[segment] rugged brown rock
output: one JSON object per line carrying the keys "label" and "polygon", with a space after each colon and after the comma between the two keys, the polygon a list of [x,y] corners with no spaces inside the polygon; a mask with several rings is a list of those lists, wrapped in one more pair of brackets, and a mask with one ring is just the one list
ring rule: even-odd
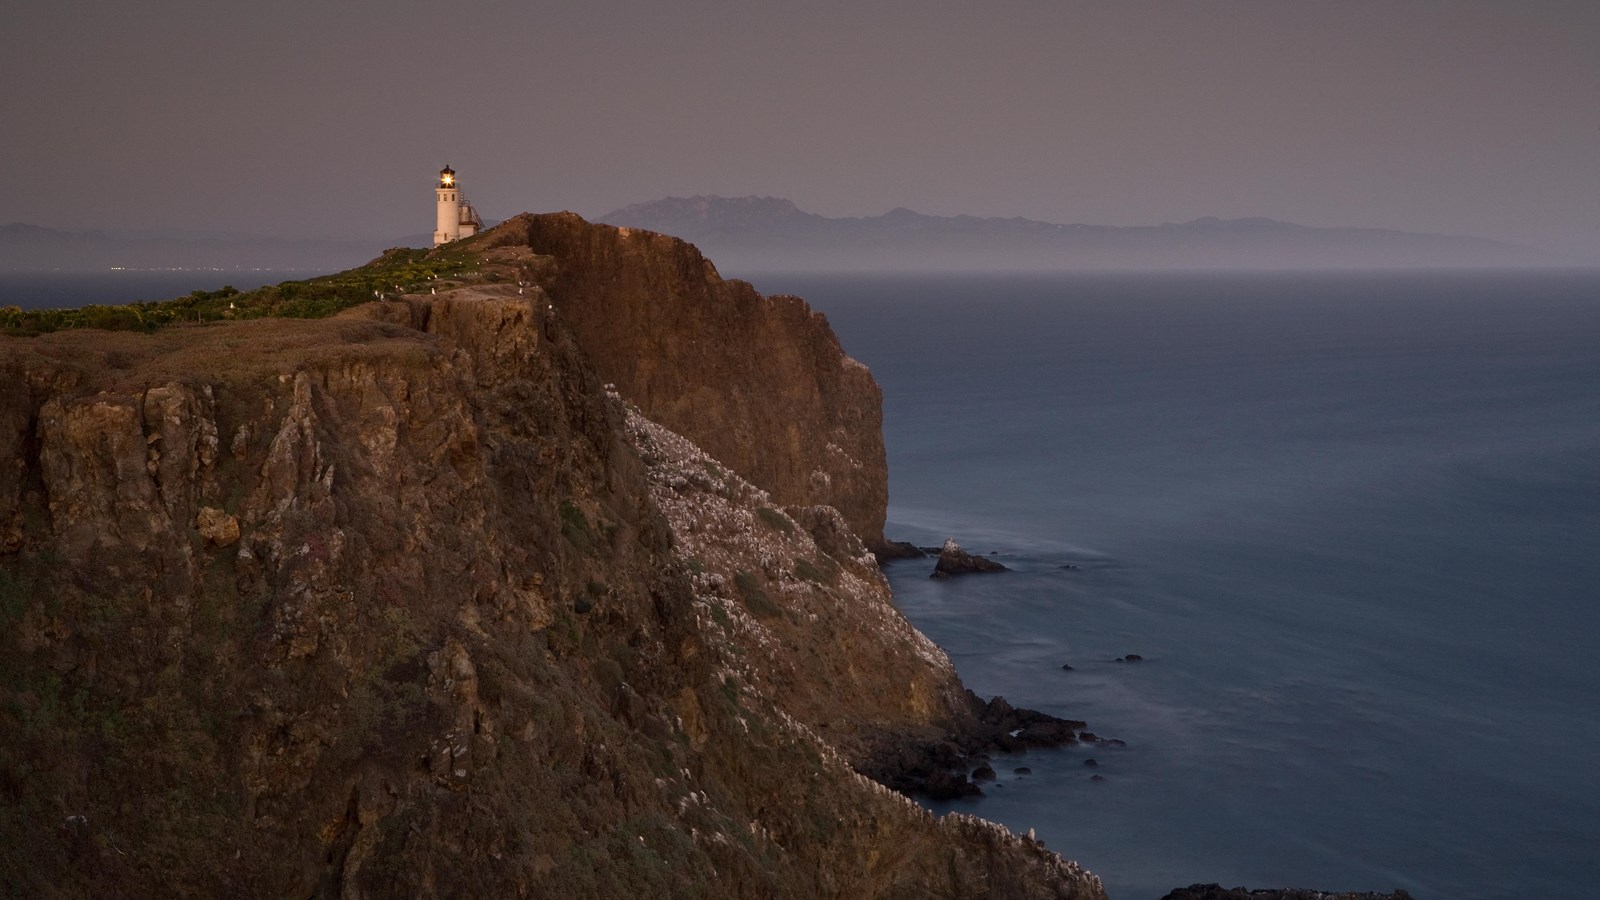
{"label": "rugged brown rock", "polygon": [[987,558],[973,555],[967,552],[952,539],[947,539],[938,556],[935,568],[930,577],[938,579],[952,577],[965,574],[1002,572],[1008,570],[1005,566]]}
{"label": "rugged brown rock", "polygon": [[463,243],[498,264],[518,266],[524,278],[543,287],[603,378],[650,418],[683,435],[772,495],[780,505],[834,506],[871,549],[882,545],[887,499],[887,476],[881,429],[881,392],[866,367],[844,354],[825,318],[795,296],[762,297],[747,282],[722,280],[711,262],[685,241],[653,232],[588,224],[574,214],[521,215]]}
{"label": "rugged brown rock", "polygon": [[[961,716],[964,696],[947,660],[889,606],[881,576],[845,519],[818,501],[839,499],[871,522],[876,390],[799,301],[768,302],[718,280],[696,253],[652,236],[625,235],[571,217],[521,217],[482,246],[490,264],[438,293],[373,304],[319,322],[281,319],[168,329],[148,335],[83,331],[0,341],[0,893],[31,896],[1102,897],[1099,880],[1033,842],[965,816],[939,818],[854,772],[869,743],[885,734],[921,734]],[[750,474],[651,420],[649,402],[800,458]],[[686,297],[685,317],[730,323],[752,355],[693,346],[651,319],[650,290]],[[759,386],[793,399],[807,433],[790,440]],[[583,303],[622,304],[616,349]],[[596,369],[609,354],[635,353],[632,376]],[[743,398],[709,397],[722,364]],[[608,294],[606,271],[645,296]],[[749,362],[755,355],[789,359],[793,371]]]}

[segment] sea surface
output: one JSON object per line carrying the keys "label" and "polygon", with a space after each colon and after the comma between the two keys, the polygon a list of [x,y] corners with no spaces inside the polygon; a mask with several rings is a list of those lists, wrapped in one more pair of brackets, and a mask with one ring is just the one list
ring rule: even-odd
{"label": "sea surface", "polygon": [[320,271],[240,269],[152,270],[123,269],[79,272],[0,272],[0,307],[17,306],[25,309],[70,308],[96,304],[115,305],[135,302],[169,300],[197,290],[215,290],[227,286],[248,290],[267,284],[310,278],[324,273]]}
{"label": "sea surface", "polygon": [[1600,272],[1476,272],[897,277],[752,276],[761,291],[798,293],[827,314],[847,351],[869,365],[884,388],[892,537],[935,545],[948,536],[1013,568],[1011,573],[932,582],[929,559],[889,566],[898,605],[951,656],[971,689],[1072,718],[1128,747],[1079,747],[995,761],[1001,780],[981,799],[933,805],[982,815],[1038,837],[1103,876],[1113,900],[1144,900],[1189,883],[1353,890],[1407,890],[1419,899],[1600,897]]}
{"label": "sea surface", "polygon": [[[1590,898],[1600,895],[1600,318],[1600,272],[1514,273],[1337,273],[911,277],[752,276],[762,291],[799,293],[828,315],[846,350],[872,367],[884,390],[892,537],[935,545],[950,535],[1014,571],[936,583],[922,559],[888,567],[900,607],[947,651],[973,690],[1072,718],[1128,747],[1078,747],[995,761],[1002,778],[982,799],[936,805],[993,818],[1039,838],[1102,875],[1114,900],[1150,900],[1192,881],[1349,890],[1407,890],[1419,898]],[[307,274],[238,271],[0,275],[0,305],[57,306],[159,299],[230,284],[242,289]]]}

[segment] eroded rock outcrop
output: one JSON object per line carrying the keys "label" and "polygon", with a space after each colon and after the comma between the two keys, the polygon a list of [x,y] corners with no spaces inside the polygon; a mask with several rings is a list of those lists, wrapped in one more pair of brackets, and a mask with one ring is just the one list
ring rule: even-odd
{"label": "eroded rock outcrop", "polygon": [[[1098,880],[1033,842],[970,816],[935,817],[851,768],[874,735],[936,729],[964,700],[947,660],[893,612],[866,548],[838,512],[757,488],[605,390],[560,285],[594,282],[632,238],[568,233],[566,255],[511,260],[549,279],[547,291],[493,277],[316,321],[261,320],[137,335],[83,331],[0,341],[0,780],[0,874],[10,892],[38,896],[614,896],[1102,898]],[[813,317],[781,302],[749,319],[751,341],[776,341]],[[652,262],[641,271],[696,283],[694,274]],[[769,426],[752,417],[741,433],[753,441]],[[713,288],[705,303],[741,302]]]}
{"label": "eroded rock outcrop", "polygon": [[947,539],[939,552],[935,568],[929,577],[941,579],[967,574],[1004,572],[1008,570],[1004,565],[986,558],[970,554],[952,539]]}
{"label": "eroded rock outcrop", "polygon": [[887,501],[887,476],[881,429],[881,392],[867,368],[844,353],[825,318],[795,296],[761,296],[746,282],[721,279],[712,263],[685,241],[652,232],[587,223],[573,213],[517,216],[461,244],[493,265],[517,270],[519,278],[541,286],[583,346],[598,373],[647,416],[686,437],[772,495],[781,506],[833,506],[871,549],[882,545]]}

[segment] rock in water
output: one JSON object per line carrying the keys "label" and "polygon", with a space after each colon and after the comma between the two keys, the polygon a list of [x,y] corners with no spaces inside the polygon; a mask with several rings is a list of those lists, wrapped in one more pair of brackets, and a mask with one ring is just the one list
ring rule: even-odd
{"label": "rock in water", "polygon": [[947,578],[955,575],[1007,571],[1006,567],[992,560],[972,555],[959,546],[952,538],[947,540],[941,549],[935,569],[931,576],[935,578]]}
{"label": "rock in water", "polygon": [[897,559],[919,558],[928,555],[924,550],[909,542],[891,541],[887,539],[872,549],[880,563],[890,560]]}

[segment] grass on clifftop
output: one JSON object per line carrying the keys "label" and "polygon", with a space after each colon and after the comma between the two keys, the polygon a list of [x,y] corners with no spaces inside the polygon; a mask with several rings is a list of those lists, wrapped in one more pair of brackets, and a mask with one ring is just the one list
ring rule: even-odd
{"label": "grass on clifftop", "polygon": [[321,318],[374,299],[376,290],[392,295],[421,290],[431,278],[462,273],[477,262],[475,254],[462,250],[441,252],[418,249],[393,249],[366,266],[303,281],[288,281],[243,292],[229,286],[213,291],[196,291],[173,300],[114,305],[91,305],[78,308],[24,310],[15,306],[0,308],[0,332],[14,336],[31,336],[61,330],[83,328],[149,332],[167,325],[270,317],[293,318]]}

